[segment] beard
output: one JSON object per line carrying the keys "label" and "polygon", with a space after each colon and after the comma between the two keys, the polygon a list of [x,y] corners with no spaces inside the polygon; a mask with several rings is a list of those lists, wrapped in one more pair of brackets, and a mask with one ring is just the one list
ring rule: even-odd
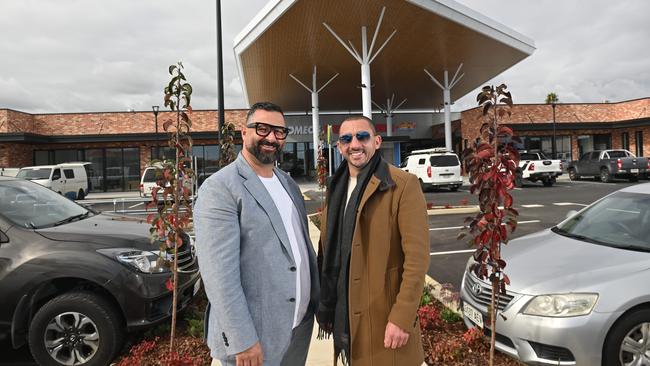
{"label": "beard", "polygon": [[[265,140],[261,140],[256,144],[246,146],[246,148],[260,163],[265,164],[271,164],[278,160],[279,160],[281,152],[280,143],[273,143]],[[261,150],[261,145],[272,146],[276,149],[274,152],[265,152]]]}

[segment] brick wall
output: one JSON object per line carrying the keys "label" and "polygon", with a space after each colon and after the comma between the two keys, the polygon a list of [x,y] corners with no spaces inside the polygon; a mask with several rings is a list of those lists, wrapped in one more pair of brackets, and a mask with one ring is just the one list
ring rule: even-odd
{"label": "brick wall", "polygon": [[2,109],[4,110],[0,110],[0,133],[14,133],[18,132],[33,133],[36,127],[35,125],[34,116],[30,114],[6,109]]}
{"label": "brick wall", "polygon": [[[650,118],[650,98],[635,100],[617,103],[585,104],[556,104],[556,124],[588,122],[594,123],[605,122],[619,122]],[[583,129],[568,131],[560,130],[556,131],[556,136],[572,135],[572,153],[574,159],[578,158],[578,145],[577,140],[578,135],[611,134],[613,148],[621,148],[621,132],[629,132],[629,151],[636,152],[635,131],[642,131],[644,156],[650,156],[650,126],[613,129],[606,127],[602,129]],[[511,116],[505,116],[499,123],[512,124],[542,124],[547,126],[553,122],[553,108],[547,104],[538,104],[534,105],[513,105]],[[475,108],[461,112],[461,132],[462,138],[471,141],[479,136],[480,128],[483,122],[481,108]],[[517,133],[521,136],[548,136],[553,133],[549,131],[521,131]]]}
{"label": "brick wall", "polygon": [[26,144],[2,143],[0,146],[0,167],[20,168],[20,167],[32,165],[33,159],[33,146]]}

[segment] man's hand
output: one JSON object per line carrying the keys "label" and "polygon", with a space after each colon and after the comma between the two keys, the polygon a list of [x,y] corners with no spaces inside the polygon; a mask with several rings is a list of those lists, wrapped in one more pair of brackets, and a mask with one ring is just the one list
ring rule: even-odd
{"label": "man's hand", "polygon": [[246,350],[236,355],[236,366],[263,366],[263,353],[261,345],[258,340],[253,346]]}
{"label": "man's hand", "polygon": [[396,349],[404,346],[407,342],[410,334],[406,332],[396,325],[388,321],[385,331],[384,346],[386,348]]}

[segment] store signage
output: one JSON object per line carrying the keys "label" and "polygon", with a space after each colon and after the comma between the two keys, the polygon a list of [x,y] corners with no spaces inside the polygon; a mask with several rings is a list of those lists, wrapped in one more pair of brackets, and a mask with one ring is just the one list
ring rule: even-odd
{"label": "store signage", "polygon": [[312,135],[313,133],[313,127],[310,125],[300,125],[296,126],[288,126],[289,130],[289,135]]}

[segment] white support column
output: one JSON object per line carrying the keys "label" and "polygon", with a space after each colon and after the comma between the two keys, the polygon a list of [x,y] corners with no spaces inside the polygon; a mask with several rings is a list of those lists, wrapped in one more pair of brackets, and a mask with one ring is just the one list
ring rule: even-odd
{"label": "white support column", "polygon": [[373,101],[373,104],[384,113],[386,118],[387,132],[387,136],[392,136],[392,121],[393,113],[399,109],[407,100],[406,98],[396,106],[394,106],[394,99],[396,95],[392,94],[391,98],[387,98],[386,105],[382,107]]}
{"label": "white support column", "polygon": [[307,86],[292,74],[288,75],[311,94],[312,112],[312,131],[313,143],[314,169],[317,165],[319,142],[319,134],[320,130],[319,119],[319,93],[332,81],[340,74],[337,73],[318,89],[317,84],[317,67],[314,65],[312,76],[312,89]]}
{"label": "white support column", "polygon": [[386,45],[395,34],[395,29],[391,34],[373,54],[374,46],[376,41],[386,8],[383,6],[370,46],[368,48],[367,35],[367,26],[361,26],[361,55],[357,51],[350,40],[347,45],[334,31],[327,23],[322,23],[326,28],[339,42],[361,66],[361,77],[362,105],[363,115],[368,118],[372,118],[371,74],[370,69],[370,64],[380,53]]}
{"label": "white support column", "polygon": [[462,62],[458,67],[450,83],[448,76],[448,71],[444,70],[444,85],[437,80],[428,70],[424,69],[424,71],[431,79],[435,84],[443,90],[444,112],[445,143],[445,148],[450,151],[453,151],[452,140],[452,136],[450,116],[450,112],[451,100],[450,91],[462,78],[464,74],[458,75],[463,65]]}

